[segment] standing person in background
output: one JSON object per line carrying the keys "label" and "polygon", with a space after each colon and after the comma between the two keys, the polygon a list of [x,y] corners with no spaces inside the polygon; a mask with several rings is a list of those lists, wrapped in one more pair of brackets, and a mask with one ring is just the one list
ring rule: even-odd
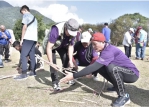
{"label": "standing person in background", "polygon": [[138,27],[136,32],[135,35],[136,49],[136,59],[139,60],[139,59],[144,60],[145,54],[146,45],[147,41],[147,32],[146,31],[141,28],[143,27]]}
{"label": "standing person in background", "polygon": [[82,33],[81,35],[82,31],[82,26],[79,26],[79,31],[77,32],[76,41],[76,42],[80,41],[81,37]]}
{"label": "standing person in background", "polygon": [[111,34],[111,30],[108,26],[108,23],[104,23],[104,29],[103,27],[102,32],[106,39],[106,42],[109,43],[111,42],[110,38]]}
{"label": "standing person in background", "polygon": [[14,79],[18,80],[27,79],[27,70],[28,72],[27,65],[27,56],[31,57],[30,58],[31,64],[31,70],[30,75],[36,75],[35,70],[36,67],[35,66],[36,63],[35,58],[35,46],[38,38],[37,33],[37,21],[35,17],[30,13],[30,10],[28,6],[24,5],[23,5],[20,10],[20,12],[23,16],[22,23],[23,24],[22,33],[20,44],[21,47],[22,45],[21,52],[21,59],[22,69],[22,73],[18,76],[15,78]]}
{"label": "standing person in background", "polygon": [[1,32],[0,30],[0,55],[3,55],[3,51],[5,55],[5,62],[8,62],[9,54],[9,45],[11,37],[11,36],[9,32],[5,27],[6,26],[2,25],[0,27]]}
{"label": "standing person in background", "polygon": [[90,28],[89,27],[88,32],[92,35],[93,34],[93,30]]}
{"label": "standing person in background", "polygon": [[131,53],[132,43],[132,36],[134,32],[134,29],[132,28],[130,28],[129,31],[128,31],[124,34],[123,43],[122,44],[124,45],[125,55],[129,58]]}
{"label": "standing person in background", "polygon": [[8,29],[9,32],[11,36],[11,38],[9,42],[9,59],[11,59],[12,51],[13,50],[12,45],[14,42],[15,40],[16,42],[14,34],[12,29]]}

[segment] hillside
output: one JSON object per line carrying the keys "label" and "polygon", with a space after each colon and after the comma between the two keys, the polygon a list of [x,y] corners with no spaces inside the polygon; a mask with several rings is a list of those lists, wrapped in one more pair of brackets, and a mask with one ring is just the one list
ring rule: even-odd
{"label": "hillside", "polygon": [[[4,8],[0,8],[0,16],[1,14],[0,20],[0,24],[4,24],[6,27],[7,28],[12,29],[13,28],[16,21],[16,20],[21,19],[22,19],[22,15],[20,13],[20,7],[2,7]],[[44,16],[37,11],[35,10],[31,10],[31,13],[34,15],[39,15],[43,16],[43,20],[45,24],[53,23],[53,20],[50,19]]]}
{"label": "hillside", "polygon": [[0,8],[7,7],[14,7],[8,3],[4,1],[0,1]]}

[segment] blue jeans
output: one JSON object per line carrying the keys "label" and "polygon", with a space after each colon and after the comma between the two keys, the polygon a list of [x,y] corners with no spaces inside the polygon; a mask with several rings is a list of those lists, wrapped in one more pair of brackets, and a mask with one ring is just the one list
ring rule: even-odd
{"label": "blue jeans", "polygon": [[140,58],[143,59],[145,55],[146,44],[145,42],[143,47],[142,48],[138,42],[136,45],[136,58]]}

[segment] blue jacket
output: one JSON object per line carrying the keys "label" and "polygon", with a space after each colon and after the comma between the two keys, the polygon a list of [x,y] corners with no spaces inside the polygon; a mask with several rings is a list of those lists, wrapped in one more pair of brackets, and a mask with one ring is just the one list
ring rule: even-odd
{"label": "blue jacket", "polygon": [[[8,30],[6,30],[3,32],[0,31],[0,43],[1,45],[5,45],[9,43],[9,39],[11,39],[11,36]],[[9,38],[7,39],[6,39],[2,37],[3,33],[5,33],[5,35]]]}

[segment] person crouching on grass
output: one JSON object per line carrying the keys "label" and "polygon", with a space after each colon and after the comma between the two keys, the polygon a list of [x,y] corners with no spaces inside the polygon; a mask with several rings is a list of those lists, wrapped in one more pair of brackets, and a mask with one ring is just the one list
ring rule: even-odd
{"label": "person crouching on grass", "polygon": [[[75,43],[74,48],[74,53],[77,53],[74,55],[74,59],[77,60],[78,60],[78,64],[73,64],[75,65],[75,69],[79,68],[78,67],[78,66],[82,66],[84,67],[89,65],[95,61],[95,59],[99,58],[98,57],[98,53],[95,51],[94,51],[91,41],[91,37],[92,37],[90,33],[87,31],[86,31],[82,33],[81,40]],[[91,77],[93,76],[93,80],[95,81],[99,81],[98,76],[97,78],[97,73],[93,73],[93,75],[88,75],[87,77]],[[76,60],[75,62],[77,62]]]}
{"label": "person crouching on grass", "polygon": [[[43,69],[44,67],[44,62],[40,60],[35,57],[36,63],[35,68],[36,66],[36,70]],[[21,53],[22,46],[21,48],[20,43],[19,41],[15,41],[13,44],[13,47],[18,51]],[[17,69],[18,73],[22,73],[21,60],[21,59],[20,57],[19,63]],[[37,55],[41,57],[42,57],[42,55],[40,51],[39,52],[38,47],[35,47],[35,55]],[[28,70],[31,70],[31,63],[28,55],[27,57],[28,63],[29,65]],[[35,73],[32,72],[29,72],[28,75],[31,76],[37,76],[33,74]]]}
{"label": "person crouching on grass", "polygon": [[73,73],[67,72],[67,76],[61,79],[60,82],[66,82],[76,78],[84,76],[92,73],[93,72],[97,72],[101,75],[111,83],[112,83],[115,88],[117,92],[118,96],[114,103],[111,105],[114,107],[120,107],[125,105],[126,104],[130,103],[130,98],[128,93],[126,92],[124,87],[125,87],[124,83],[133,83],[137,81],[139,77],[139,72],[135,65],[131,62],[131,61],[121,50],[114,46],[110,44],[105,42],[105,38],[103,34],[98,32],[94,34],[93,33],[92,42],[93,48],[98,52],[100,52],[100,55],[98,59],[92,64],[88,66],[80,71],[76,73]]}

